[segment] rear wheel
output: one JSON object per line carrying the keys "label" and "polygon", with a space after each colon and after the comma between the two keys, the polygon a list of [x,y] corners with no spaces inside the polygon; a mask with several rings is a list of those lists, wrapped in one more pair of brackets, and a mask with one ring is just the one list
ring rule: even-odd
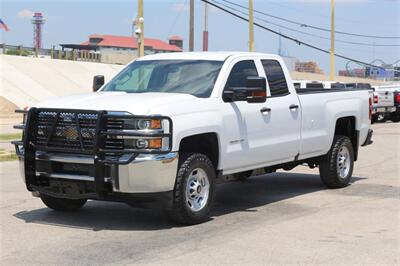
{"label": "rear wheel", "polygon": [[375,115],[372,115],[371,122],[371,124],[373,124],[377,122],[377,115],[373,114]]}
{"label": "rear wheel", "polygon": [[384,114],[378,114],[377,117],[377,122],[379,122],[383,123],[387,121],[388,117]]}
{"label": "rear wheel", "polygon": [[81,208],[85,204],[87,200],[85,199],[68,199],[52,197],[47,195],[41,194],[40,197],[42,201],[47,207],[57,211],[65,211],[63,212],[75,211]]}
{"label": "rear wheel", "polygon": [[320,175],[322,181],[327,187],[332,188],[341,188],[347,186],[349,183],[352,175],[354,163],[354,153],[352,144],[349,138],[345,136],[338,135],[334,137],[333,145],[327,155],[321,160],[319,165]]}
{"label": "rear wheel", "polygon": [[177,173],[176,182],[174,190],[173,209],[171,212],[171,218],[177,222],[185,224],[196,224],[207,220],[215,198],[216,191],[215,177],[216,179],[215,170],[209,158],[202,154],[195,153],[193,154],[185,154],[181,155],[182,159]]}
{"label": "rear wheel", "polygon": [[399,122],[400,122],[400,113],[392,113],[390,117],[390,119],[391,121],[396,123]]}

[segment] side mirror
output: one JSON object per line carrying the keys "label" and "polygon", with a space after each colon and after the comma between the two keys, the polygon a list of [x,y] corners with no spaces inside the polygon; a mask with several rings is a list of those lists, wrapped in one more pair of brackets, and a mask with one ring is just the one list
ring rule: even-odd
{"label": "side mirror", "polygon": [[95,77],[94,75],[93,82],[93,87],[92,85],[93,92],[96,92],[97,91],[104,85],[105,81],[104,76],[102,75],[96,75]]}
{"label": "side mirror", "polygon": [[260,103],[265,102],[267,97],[266,86],[266,79],[262,77],[247,77],[246,82],[246,87],[231,88],[224,90],[223,95],[223,100],[226,102],[242,101],[246,101],[249,103]]}

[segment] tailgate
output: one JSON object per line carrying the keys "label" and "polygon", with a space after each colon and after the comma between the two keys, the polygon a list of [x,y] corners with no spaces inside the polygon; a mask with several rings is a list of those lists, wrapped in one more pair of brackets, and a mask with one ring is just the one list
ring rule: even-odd
{"label": "tailgate", "polygon": [[387,91],[376,91],[375,93],[378,97],[378,103],[374,105],[376,106],[379,107],[389,107],[394,106],[394,97],[393,92]]}

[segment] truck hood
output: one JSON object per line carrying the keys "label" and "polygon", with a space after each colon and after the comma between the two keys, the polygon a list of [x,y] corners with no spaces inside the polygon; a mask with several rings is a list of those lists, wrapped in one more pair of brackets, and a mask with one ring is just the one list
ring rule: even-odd
{"label": "truck hood", "polygon": [[96,93],[90,93],[67,96],[63,97],[53,98],[37,104],[33,107],[44,108],[71,109],[92,110],[123,111],[127,111],[136,115],[147,115],[154,108],[158,109],[163,106],[173,105],[180,103],[197,99],[196,97],[188,94],[166,93],[136,93],[114,92],[98,92]]}

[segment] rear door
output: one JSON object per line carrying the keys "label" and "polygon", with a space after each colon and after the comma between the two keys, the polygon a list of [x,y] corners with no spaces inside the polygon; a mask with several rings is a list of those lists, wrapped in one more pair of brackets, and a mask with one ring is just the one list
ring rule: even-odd
{"label": "rear door", "polygon": [[299,152],[300,142],[301,120],[301,108],[299,100],[294,91],[290,92],[285,73],[279,61],[268,59],[262,60],[261,63],[267,80],[267,84],[269,91],[269,96],[263,106],[269,110],[269,112],[262,113],[264,122],[264,153],[267,161],[276,163],[292,161]]}

